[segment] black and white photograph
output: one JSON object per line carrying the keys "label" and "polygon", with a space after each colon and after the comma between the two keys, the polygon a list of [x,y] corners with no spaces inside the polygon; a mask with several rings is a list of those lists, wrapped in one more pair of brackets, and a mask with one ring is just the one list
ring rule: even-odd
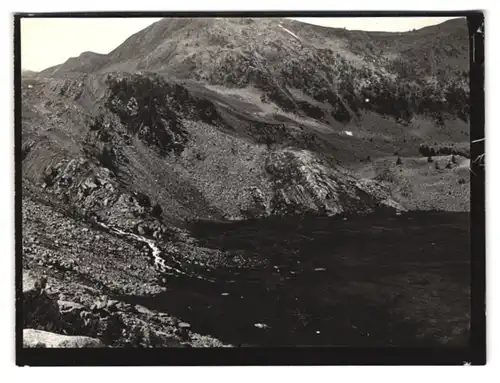
{"label": "black and white photograph", "polygon": [[[154,352],[187,356],[202,348],[204,355],[256,355],[262,350],[304,350],[345,355],[372,349],[373,359],[413,349],[425,356],[458,352],[452,364],[484,363],[484,166],[484,18],[480,12],[444,15],[378,14],[240,14],[16,14],[16,215],[17,361],[36,366],[36,358],[85,356],[132,352],[136,359],[117,364],[158,364]],[[253,363],[244,359],[230,364]],[[226,364],[222,357],[212,364]]]}

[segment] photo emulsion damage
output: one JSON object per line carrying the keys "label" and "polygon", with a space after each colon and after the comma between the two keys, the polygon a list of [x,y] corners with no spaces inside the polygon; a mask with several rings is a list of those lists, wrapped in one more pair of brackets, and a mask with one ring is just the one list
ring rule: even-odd
{"label": "photo emulsion damage", "polygon": [[[484,190],[484,127],[482,83],[470,79],[482,55],[482,14],[447,17],[406,17],[408,27],[401,29],[401,17],[381,17],[335,18],[270,17],[265,15],[183,15],[121,18],[16,16],[17,65],[16,104],[16,153],[18,326],[17,339],[18,364],[63,364],[70,356],[102,365],[110,354],[136,356],[107,364],[181,364],[174,355],[215,355],[203,361],[191,358],[191,364],[249,364],[244,353],[295,352],[332,352],[331,364],[338,364],[357,350],[376,350],[359,362],[370,364],[387,353],[404,355],[404,350],[425,350],[424,357],[456,352],[454,363],[473,362],[473,339],[474,324],[484,327],[484,309],[475,317],[473,294],[484,284],[484,197],[473,189]],[[472,221],[478,217],[477,230],[483,229],[475,241]],[[154,358],[164,352],[171,356],[159,362]],[[474,215],[476,203],[483,215]]]}

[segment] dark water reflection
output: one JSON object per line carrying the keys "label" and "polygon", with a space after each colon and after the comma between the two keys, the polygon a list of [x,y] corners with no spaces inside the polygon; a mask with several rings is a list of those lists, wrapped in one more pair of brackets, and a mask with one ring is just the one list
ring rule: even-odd
{"label": "dark water reflection", "polygon": [[460,344],[467,339],[470,253],[469,213],[416,212],[398,216],[391,214],[349,217],[267,219],[228,223],[198,222],[192,226],[192,234],[206,247],[238,252],[266,261],[268,265],[253,269],[221,269],[214,274],[219,283],[213,284],[197,281],[182,281],[169,285],[167,292],[155,297],[135,297],[136,302],[177,316],[192,324],[192,331],[209,334],[234,345],[283,346],[297,345],[404,346],[447,344]]}

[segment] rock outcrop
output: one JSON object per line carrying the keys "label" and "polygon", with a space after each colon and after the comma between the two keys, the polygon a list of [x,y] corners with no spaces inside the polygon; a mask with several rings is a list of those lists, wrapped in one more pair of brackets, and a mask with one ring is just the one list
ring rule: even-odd
{"label": "rock outcrop", "polygon": [[272,153],[266,160],[266,170],[271,176],[274,191],[269,204],[274,215],[309,213],[327,215],[333,215],[345,213],[365,213],[373,211],[380,205],[384,205],[390,208],[400,207],[389,195],[380,193],[377,189],[364,187],[356,179],[340,168],[333,167],[309,151],[303,150],[293,150],[289,149]]}
{"label": "rock outcrop", "polygon": [[[23,312],[24,347],[30,348],[47,347],[187,347],[192,344],[201,347],[224,346],[221,342],[209,336],[204,336],[187,330],[185,323],[166,314],[141,306],[110,298],[102,294],[94,287],[74,281],[75,268],[55,270],[52,264],[46,264],[44,259],[40,257],[42,243],[46,243],[42,234],[31,251],[25,256],[24,264],[31,269],[23,272]],[[143,282],[141,290],[133,290],[137,294],[151,294],[147,289],[152,289],[151,282]],[[96,281],[100,276],[98,266],[90,272]],[[129,267],[126,271],[130,272],[138,271],[139,267]],[[119,264],[115,264],[118,274],[122,273]],[[45,280],[44,274],[50,274],[49,283]],[[56,250],[51,257],[60,257]],[[68,245],[78,247],[78,243],[68,243]],[[79,277],[88,278],[84,271]],[[87,229],[84,234],[90,234]],[[46,266],[45,272],[40,273]],[[136,263],[140,263],[140,258]]]}
{"label": "rock outcrop", "polygon": [[23,327],[42,330],[54,331],[61,330],[62,326],[62,322],[58,303],[55,298],[45,291],[47,281],[46,278],[36,278],[28,272],[24,272],[23,275]]}
{"label": "rock outcrop", "polygon": [[98,339],[85,336],[68,336],[45,331],[32,329],[25,329],[23,332],[23,347],[28,348],[99,348],[104,347],[104,344]]}

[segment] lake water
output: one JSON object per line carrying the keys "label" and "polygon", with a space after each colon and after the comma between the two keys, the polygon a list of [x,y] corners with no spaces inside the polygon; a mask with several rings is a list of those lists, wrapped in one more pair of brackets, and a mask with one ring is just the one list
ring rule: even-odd
{"label": "lake water", "polygon": [[468,335],[470,289],[470,241],[468,213],[414,212],[401,215],[389,214],[327,218],[315,217],[279,219],[275,218],[229,223],[200,222],[192,226],[192,233],[204,246],[228,251],[259,260],[260,267],[226,269],[223,265],[212,274],[218,282],[214,284],[191,280],[182,280],[169,284],[166,292],[154,297],[141,298],[140,303],[155,309],[164,311],[190,323],[193,331],[209,334],[235,346],[281,346],[302,345],[377,346],[460,345],[467,341]]}

